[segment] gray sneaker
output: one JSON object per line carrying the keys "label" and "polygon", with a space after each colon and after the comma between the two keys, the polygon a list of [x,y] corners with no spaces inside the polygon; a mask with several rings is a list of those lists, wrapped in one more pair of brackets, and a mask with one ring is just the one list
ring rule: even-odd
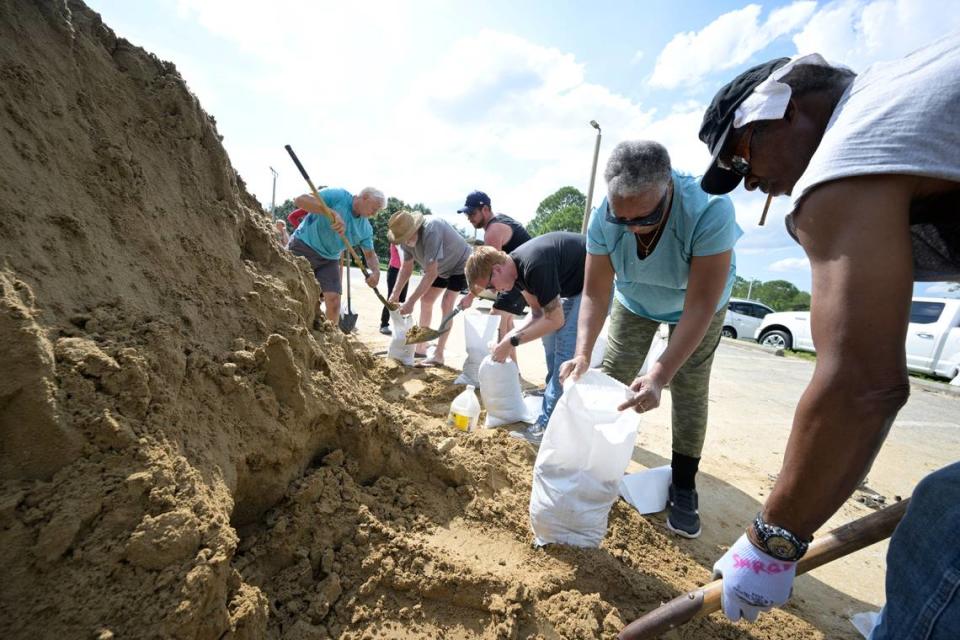
{"label": "gray sneaker", "polygon": [[666,525],[669,530],[680,536],[691,539],[699,537],[702,531],[698,508],[698,496],[697,491],[678,488],[671,484],[669,488],[668,513]]}
{"label": "gray sneaker", "polygon": [[542,441],[546,428],[538,422],[521,431],[513,431],[509,432],[509,436],[516,438],[525,440],[535,447],[539,447]]}

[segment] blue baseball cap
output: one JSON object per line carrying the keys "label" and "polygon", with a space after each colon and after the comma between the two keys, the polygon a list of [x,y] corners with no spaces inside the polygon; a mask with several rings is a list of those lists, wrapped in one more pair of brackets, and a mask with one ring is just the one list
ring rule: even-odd
{"label": "blue baseball cap", "polygon": [[490,199],[486,193],[479,191],[472,191],[466,198],[464,206],[458,210],[458,213],[468,213],[482,206],[490,206],[491,202]]}

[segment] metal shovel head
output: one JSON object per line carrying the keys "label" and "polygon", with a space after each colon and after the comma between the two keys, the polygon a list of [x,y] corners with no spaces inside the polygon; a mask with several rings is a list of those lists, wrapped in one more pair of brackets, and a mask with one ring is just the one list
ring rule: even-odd
{"label": "metal shovel head", "polygon": [[450,330],[452,318],[464,309],[458,304],[451,312],[444,316],[437,330],[416,326],[412,328],[407,332],[405,344],[410,345],[430,341]]}
{"label": "metal shovel head", "polygon": [[358,319],[358,314],[354,313],[344,313],[340,315],[338,325],[340,329],[343,333],[348,334],[352,332],[356,326]]}
{"label": "metal shovel head", "polygon": [[417,326],[413,326],[406,334],[405,344],[409,345],[432,341],[441,335],[442,331]]}

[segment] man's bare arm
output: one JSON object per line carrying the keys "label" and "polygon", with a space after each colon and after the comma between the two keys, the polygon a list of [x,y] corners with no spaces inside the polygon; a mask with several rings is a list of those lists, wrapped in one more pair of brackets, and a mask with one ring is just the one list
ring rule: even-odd
{"label": "man's bare arm", "polygon": [[588,253],[585,260],[584,286],[578,323],[575,354],[590,359],[597,338],[607,317],[615,272],[609,255],[594,255]]}
{"label": "man's bare arm", "polygon": [[512,236],[512,230],[508,225],[501,223],[493,223],[484,231],[484,244],[502,251],[503,245],[507,243]]}
{"label": "man's bare arm", "polygon": [[912,251],[909,228],[909,206],[916,179],[896,176],[875,176],[840,180],[821,186],[805,198],[796,217],[797,235],[811,261],[813,280],[810,326],[818,355],[814,375],[798,405],[780,476],[764,508],[764,518],[807,538],[841,506],[867,472],[896,415],[909,395],[904,346],[912,295]]}
{"label": "man's bare arm", "polygon": [[[531,303],[531,319],[521,327],[516,328],[507,334],[505,338],[512,335],[521,334],[523,343],[529,342],[558,330],[563,326],[565,319],[560,297],[559,296],[542,307],[542,314],[533,313],[534,308]],[[532,296],[527,297],[528,303],[532,300],[536,303],[536,298]]]}

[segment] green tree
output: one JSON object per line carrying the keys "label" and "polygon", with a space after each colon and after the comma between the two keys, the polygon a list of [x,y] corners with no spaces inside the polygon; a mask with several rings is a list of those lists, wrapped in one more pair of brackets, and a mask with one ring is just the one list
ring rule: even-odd
{"label": "green tree", "polygon": [[273,216],[273,220],[283,220],[287,225],[289,231],[293,231],[286,219],[289,214],[296,208],[292,199],[286,199],[283,203],[276,206]]}
{"label": "green tree", "polygon": [[570,186],[565,186],[543,200],[538,207],[534,218],[527,228],[532,237],[554,231],[565,231],[580,232],[583,220],[583,214],[586,198],[584,194],[574,187]]}
{"label": "green tree", "polygon": [[766,281],[754,280],[751,288],[749,281],[739,276],[736,276],[732,292],[732,297],[747,298],[749,291],[750,298],[763,303],[777,311],[793,311],[808,310],[810,306],[810,293],[800,290],[790,282],[783,280]]}

